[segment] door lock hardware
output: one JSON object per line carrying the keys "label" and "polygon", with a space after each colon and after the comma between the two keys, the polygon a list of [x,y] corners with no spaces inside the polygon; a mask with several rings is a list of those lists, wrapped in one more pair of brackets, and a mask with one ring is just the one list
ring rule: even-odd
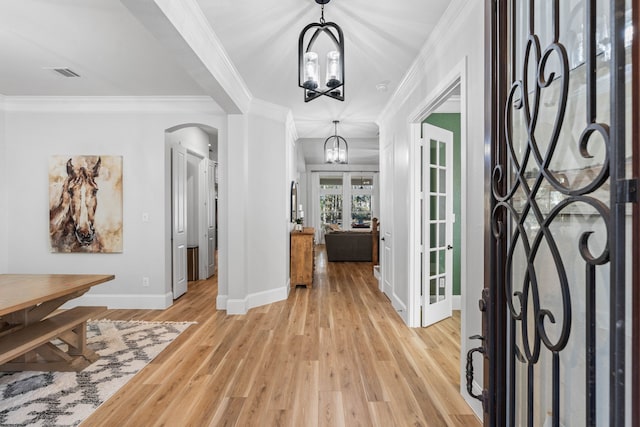
{"label": "door lock hardware", "polygon": [[473,364],[473,354],[478,353],[485,354],[485,347],[484,343],[485,337],[478,335],[474,335],[468,338],[471,339],[477,339],[481,340],[481,345],[477,347],[471,349],[467,352],[466,373],[466,383],[467,391],[471,397],[479,400],[484,403],[484,398],[483,394],[475,394],[473,390],[474,371]]}

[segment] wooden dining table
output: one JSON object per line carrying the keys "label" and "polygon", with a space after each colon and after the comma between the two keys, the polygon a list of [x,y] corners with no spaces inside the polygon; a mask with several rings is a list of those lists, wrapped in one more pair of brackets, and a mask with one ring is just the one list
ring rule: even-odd
{"label": "wooden dining table", "polygon": [[81,306],[66,310],[57,310],[66,302],[82,295],[94,286],[114,279],[115,275],[57,274],[0,274],[0,371],[36,370],[43,371],[79,371],[98,359],[98,355],[86,345],[86,321],[104,311],[108,307]]}

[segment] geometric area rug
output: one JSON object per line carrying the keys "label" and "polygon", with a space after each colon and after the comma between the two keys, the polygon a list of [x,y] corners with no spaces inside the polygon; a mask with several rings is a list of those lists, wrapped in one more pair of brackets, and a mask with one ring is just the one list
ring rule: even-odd
{"label": "geometric area rug", "polygon": [[170,322],[112,321],[87,321],[87,345],[100,355],[99,359],[80,372],[0,372],[0,426],[76,426],[90,415],[172,342],[179,335],[194,322]]}

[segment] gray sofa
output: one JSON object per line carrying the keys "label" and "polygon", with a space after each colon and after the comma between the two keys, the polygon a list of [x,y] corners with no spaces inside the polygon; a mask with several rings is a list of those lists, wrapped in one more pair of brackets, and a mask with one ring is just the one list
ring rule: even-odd
{"label": "gray sofa", "polygon": [[325,240],[327,256],[328,261],[363,261],[372,262],[372,236],[371,232],[339,231],[333,231],[325,234]]}

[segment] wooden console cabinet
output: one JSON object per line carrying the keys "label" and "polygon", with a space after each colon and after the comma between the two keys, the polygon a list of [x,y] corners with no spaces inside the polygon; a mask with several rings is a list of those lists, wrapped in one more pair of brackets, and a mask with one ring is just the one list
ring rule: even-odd
{"label": "wooden console cabinet", "polygon": [[312,287],[314,268],[314,228],[310,227],[306,227],[301,231],[292,231],[290,241],[290,283],[292,288],[298,285],[304,285],[308,288]]}

